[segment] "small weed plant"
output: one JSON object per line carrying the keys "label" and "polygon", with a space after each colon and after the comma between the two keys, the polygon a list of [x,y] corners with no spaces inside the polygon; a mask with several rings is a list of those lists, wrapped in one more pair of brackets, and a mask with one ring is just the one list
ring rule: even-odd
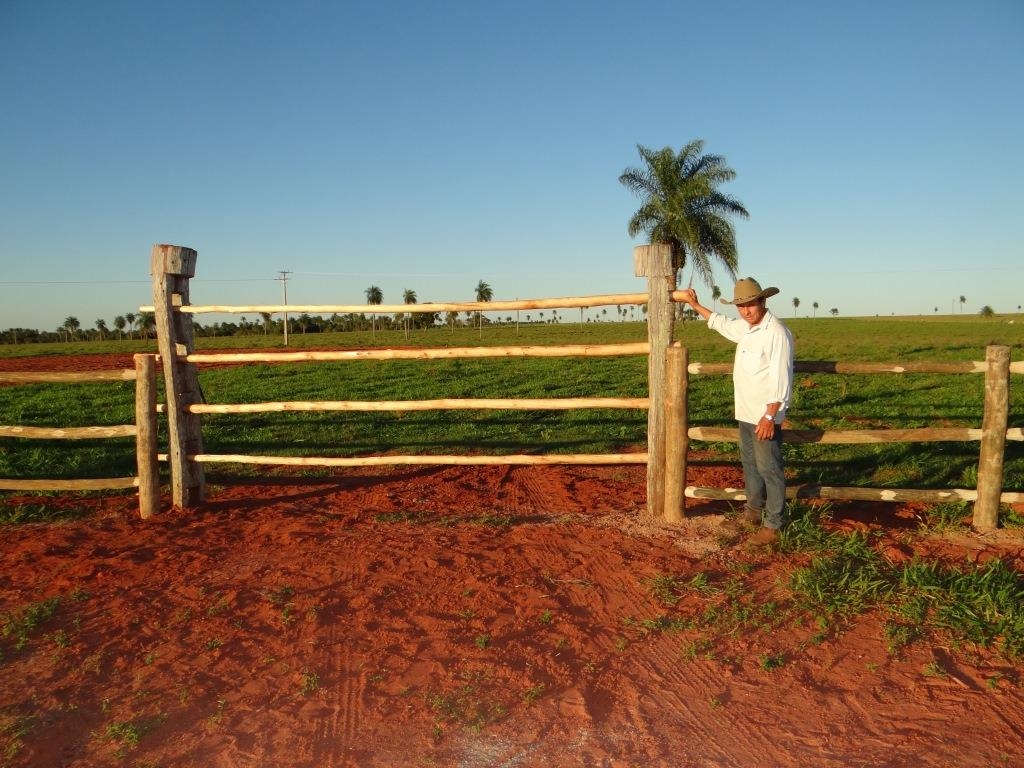
{"label": "small weed plant", "polygon": [[61,597],[54,597],[26,605],[20,609],[0,616],[0,637],[13,639],[13,650],[18,651],[24,649],[43,624],[54,615],[61,603]]}
{"label": "small weed plant", "polygon": [[318,675],[314,672],[307,671],[302,673],[300,677],[299,690],[300,694],[304,696],[311,695],[320,689],[320,680]]}

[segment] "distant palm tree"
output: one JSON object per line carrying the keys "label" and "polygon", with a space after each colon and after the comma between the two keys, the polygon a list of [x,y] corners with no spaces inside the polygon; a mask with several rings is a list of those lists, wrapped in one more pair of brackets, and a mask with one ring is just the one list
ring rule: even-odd
{"label": "distant palm tree", "polygon": [[263,329],[265,337],[268,333],[268,329],[272,318],[272,314],[268,312],[261,312],[260,315],[262,319],[263,323]]}
{"label": "distant palm tree", "polygon": [[797,314],[797,310],[800,304],[800,300],[798,297],[794,297],[792,301],[794,308],[794,312],[795,316]]}
{"label": "distant palm tree", "polygon": [[[416,292],[410,289],[405,289],[403,293],[403,303],[408,305],[417,303],[417,296]],[[404,317],[405,325],[405,338],[409,339],[409,332],[411,316],[411,313],[407,313]]]}
{"label": "distant palm tree", "polygon": [[721,296],[721,290],[718,285],[713,285],[712,290],[713,308],[717,309],[717,303]]}
{"label": "distant palm tree", "polygon": [[819,307],[819,304],[816,300],[812,305],[814,311],[812,316],[816,317],[816,312]]}
{"label": "distant palm tree", "polygon": [[80,326],[79,320],[73,316],[67,316],[61,327],[67,332],[69,340],[74,337]]}
{"label": "distant palm tree", "polygon": [[630,237],[645,233],[651,243],[664,243],[670,246],[674,288],[680,271],[689,263],[707,285],[711,285],[713,257],[723,266],[731,278],[735,279],[738,262],[738,253],[731,216],[747,218],[749,214],[741,202],[719,191],[718,186],[735,178],[735,173],[720,155],[702,155],[703,141],[698,139],[687,143],[677,154],[668,146],[655,151],[638,144],[637,148],[645,167],[627,168],[619,177],[619,182],[641,197],[641,206],[627,224]]}
{"label": "distant palm tree", "polygon": [[[381,289],[377,286],[371,284],[364,292],[367,300],[367,304],[372,305],[380,305],[383,301],[383,295]],[[371,335],[375,340],[375,326],[376,314],[371,314]]]}
{"label": "distant palm tree", "polygon": [[119,340],[122,338],[123,332],[126,326],[126,317],[119,315],[114,318],[114,327],[117,331]]}
{"label": "distant palm tree", "polygon": [[[476,302],[490,302],[493,297],[493,291],[490,285],[481,279],[476,288]],[[477,316],[480,335],[482,339],[482,312],[477,312]]]}
{"label": "distant palm tree", "polygon": [[830,310],[829,309],[830,313],[833,317],[838,316],[839,312],[838,308],[832,308]]}
{"label": "distant palm tree", "polygon": [[458,311],[447,311],[447,317],[451,330],[452,334],[454,334],[455,323],[458,318]]}
{"label": "distant palm tree", "polygon": [[130,339],[132,336],[132,330],[135,326],[136,321],[138,317],[133,313],[128,311],[124,316],[127,326],[128,333]]}
{"label": "distant palm tree", "polygon": [[150,333],[155,327],[155,317],[154,313],[148,312],[141,312],[136,319],[136,324],[139,329],[141,338],[148,339]]}
{"label": "distant palm tree", "polygon": [[108,329],[105,319],[97,319],[95,322],[95,326],[98,332],[100,340],[104,339]]}
{"label": "distant palm tree", "polygon": [[959,298],[959,302],[961,306],[961,313],[963,310],[963,305],[964,305],[966,301],[966,297],[960,294]]}

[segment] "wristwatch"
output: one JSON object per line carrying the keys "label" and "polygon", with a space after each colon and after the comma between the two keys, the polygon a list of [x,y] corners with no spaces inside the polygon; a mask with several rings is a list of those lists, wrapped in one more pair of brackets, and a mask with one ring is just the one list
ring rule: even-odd
{"label": "wristwatch", "polygon": [[763,419],[771,421],[774,421],[774,417],[770,414],[769,413],[765,413],[763,417]]}

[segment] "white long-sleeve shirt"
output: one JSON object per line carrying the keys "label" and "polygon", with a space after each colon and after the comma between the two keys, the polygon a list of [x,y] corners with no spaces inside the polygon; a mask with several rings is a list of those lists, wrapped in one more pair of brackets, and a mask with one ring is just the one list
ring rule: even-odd
{"label": "white long-sleeve shirt", "polygon": [[733,370],[735,418],[739,421],[755,424],[764,416],[768,404],[778,402],[782,405],[775,416],[775,423],[782,424],[792,393],[794,349],[793,338],[789,329],[770,312],[767,311],[760,323],[752,327],[742,318],[734,319],[713,311],[706,325],[737,344]]}

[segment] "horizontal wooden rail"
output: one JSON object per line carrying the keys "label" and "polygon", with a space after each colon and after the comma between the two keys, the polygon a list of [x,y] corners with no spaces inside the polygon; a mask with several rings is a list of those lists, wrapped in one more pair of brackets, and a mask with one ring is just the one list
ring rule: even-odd
{"label": "horizontal wooden rail", "polygon": [[0,490],[23,490],[28,491],[51,490],[77,491],[82,490],[100,490],[136,488],[139,484],[138,477],[125,477],[123,478],[91,479],[73,479],[63,480],[53,479],[23,480],[0,478]]}
{"label": "horizontal wooden rail", "polygon": [[196,404],[188,406],[187,410],[192,413],[215,413],[220,414],[239,413],[345,411],[369,412],[384,411],[471,410],[561,410],[598,408],[619,409],[648,409],[649,398],[554,398],[532,399],[494,399],[466,398],[398,401],[296,401],[230,404]]}
{"label": "horizontal wooden rail", "polygon": [[188,457],[192,460],[202,463],[235,463],[269,465],[343,467],[366,466],[411,465],[548,465],[571,464],[604,465],[646,464],[648,457],[647,453],[619,454],[509,455],[500,456],[492,455],[469,456],[465,455],[406,455],[351,457],[301,457],[218,454],[199,454]]}
{"label": "horizontal wooden rail", "polygon": [[[786,487],[786,496],[790,499],[803,499],[810,498],[835,500],[901,502],[945,503],[961,501],[972,502],[977,499],[977,490],[953,489],[934,490],[930,489],[884,489],[860,487],[835,487],[810,484]],[[722,489],[693,486],[688,486],[685,490],[685,494],[688,498],[721,500],[741,500],[745,498],[744,489],[726,488]],[[1001,492],[1000,503],[1011,504],[1024,502],[1024,492]]]}
{"label": "horizontal wooden rail", "polygon": [[[810,430],[784,430],[784,440],[788,443],[866,444],[873,443],[922,442],[957,442],[980,441],[982,436],[982,430],[974,428],[920,428],[916,429],[850,430],[836,431]],[[693,427],[688,430],[688,436],[692,439],[713,442],[739,442],[738,428],[726,427]],[[1008,429],[1005,437],[1009,440],[1024,440],[1024,429],[1020,428]]]}
{"label": "horizontal wooden rail", "polygon": [[406,349],[371,349],[293,352],[196,353],[185,355],[184,359],[191,363],[264,362],[276,363],[293,362],[328,362],[362,360],[406,360],[517,357],[588,357],[646,355],[650,349],[647,341],[618,344],[592,345],[461,347]]}
{"label": "horizontal wooden rail", "polygon": [[73,440],[133,437],[137,435],[137,425],[115,425],[113,426],[58,427],[4,426],[0,426],[0,437],[8,437],[34,439],[56,439]]}
{"label": "horizontal wooden rail", "polygon": [[[831,361],[794,361],[794,371],[798,373],[874,374],[885,373],[945,374],[968,373],[984,373],[987,367],[986,361],[971,361],[940,363],[936,362],[911,362],[899,364],[887,363],[847,363]],[[727,375],[733,372],[733,363],[689,363],[687,370],[691,374],[718,375]],[[1010,369],[1011,373],[1024,373],[1024,361],[1011,363]]]}
{"label": "horizontal wooden rail", "polygon": [[136,379],[136,373],[134,369],[125,369],[121,370],[111,370],[76,372],[49,371],[45,372],[0,372],[0,383],[15,383],[19,384],[38,383],[73,383],[107,381],[132,381]]}
{"label": "horizontal wooden rail", "polygon": [[[222,313],[227,314],[256,313],[303,313],[319,315],[330,314],[371,314],[463,312],[469,311],[492,312],[496,311],[571,308],[623,305],[641,305],[649,301],[646,292],[578,297],[571,297],[480,302],[432,302],[416,304],[309,305],[185,305],[174,308],[184,314]],[[139,311],[154,312],[153,306],[142,306]]]}

